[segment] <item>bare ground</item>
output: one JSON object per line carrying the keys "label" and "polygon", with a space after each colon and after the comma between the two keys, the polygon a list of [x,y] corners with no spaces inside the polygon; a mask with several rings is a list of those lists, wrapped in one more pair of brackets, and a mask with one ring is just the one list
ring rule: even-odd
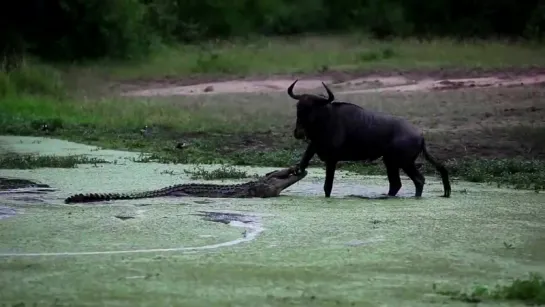
{"label": "bare ground", "polygon": [[[285,140],[290,138],[294,115],[293,102],[280,96],[294,79],[300,79],[295,91],[323,92],[320,81],[328,83],[339,100],[350,101],[368,108],[391,113],[407,118],[423,129],[428,139],[428,143],[433,155],[440,159],[455,159],[467,157],[494,158],[545,158],[545,68],[526,68],[488,69],[453,69],[394,71],[390,70],[359,72],[325,72],[307,75],[254,76],[237,79],[231,76],[207,77],[193,76],[187,79],[141,80],[115,84],[116,91],[123,96],[193,96],[189,104],[203,96],[199,95],[222,97],[226,93],[239,93],[244,96],[253,93],[265,93],[270,95],[261,96],[259,106],[255,106],[255,99],[244,98],[232,105],[234,109],[245,108],[244,114],[253,114],[251,109],[264,108],[284,124],[282,129],[260,131],[256,133],[222,136],[222,151],[236,151],[241,149],[263,151],[285,147]],[[176,135],[187,141],[207,137],[206,133],[197,135],[188,132]],[[214,113],[215,98],[204,103]],[[232,98],[221,103],[223,109]],[[268,106],[274,101],[276,108]]]}
{"label": "bare ground", "polygon": [[[433,69],[429,68],[413,69],[375,69],[340,71],[342,70],[328,70],[314,73],[298,74],[286,74],[264,75],[257,74],[244,76],[240,75],[211,74],[201,75],[197,74],[185,77],[173,77],[132,79],[127,81],[110,81],[110,89],[116,92],[125,94],[146,89],[163,89],[190,86],[195,86],[188,89],[198,93],[207,93],[202,90],[207,86],[227,82],[239,89],[241,84],[281,83],[292,82],[297,78],[304,80],[313,80],[328,81],[335,84],[346,83],[357,79],[369,80],[392,79],[399,78],[412,82],[427,80],[433,80],[440,81],[446,79],[475,78],[482,78],[491,77],[499,79],[528,78],[545,75],[545,67],[527,67],[493,68],[451,68]],[[232,92],[238,91],[233,88]]]}

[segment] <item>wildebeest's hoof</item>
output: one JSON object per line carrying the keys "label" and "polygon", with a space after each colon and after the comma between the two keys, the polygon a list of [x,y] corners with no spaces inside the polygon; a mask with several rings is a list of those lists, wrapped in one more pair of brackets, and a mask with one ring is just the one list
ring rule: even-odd
{"label": "wildebeest's hoof", "polygon": [[395,195],[391,195],[384,193],[382,193],[379,197],[379,199],[392,199],[399,198]]}

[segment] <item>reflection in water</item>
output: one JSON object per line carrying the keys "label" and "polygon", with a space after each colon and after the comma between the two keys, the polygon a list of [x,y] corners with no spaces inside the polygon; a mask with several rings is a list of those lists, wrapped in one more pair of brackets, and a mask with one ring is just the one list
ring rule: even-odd
{"label": "reflection in water", "polygon": [[244,214],[228,212],[203,211],[198,211],[200,213],[192,215],[202,216],[204,220],[208,221],[224,223],[225,224],[230,224],[231,222],[252,223],[257,222],[257,217]]}
{"label": "reflection in water", "polygon": [[40,184],[33,181],[27,179],[17,178],[10,178],[0,177],[0,191],[16,189],[29,188],[50,188],[50,186],[46,184]]}
{"label": "reflection in water", "polygon": [[[381,182],[377,179],[367,180],[362,180],[359,176],[354,179],[341,179],[335,180],[331,196],[334,197],[353,197],[367,199],[380,199],[385,198],[383,194],[388,193],[388,181],[385,179],[383,184],[378,184]],[[314,178],[307,180],[303,179],[303,180],[291,187],[285,190],[281,195],[307,196],[320,197],[324,197],[323,186],[323,179]],[[401,198],[414,196],[414,186],[412,182],[408,180],[404,180],[402,189],[399,192],[397,196]],[[425,196],[436,192],[429,192],[429,186],[425,186],[423,196]],[[364,182],[366,181],[373,181],[372,183]]]}
{"label": "reflection in water", "polygon": [[17,214],[17,211],[13,208],[4,207],[0,206],[0,220],[2,219],[11,217]]}

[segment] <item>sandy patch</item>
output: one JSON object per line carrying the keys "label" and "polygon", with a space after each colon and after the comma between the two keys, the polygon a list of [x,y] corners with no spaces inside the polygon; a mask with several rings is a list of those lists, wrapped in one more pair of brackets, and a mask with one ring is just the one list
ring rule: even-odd
{"label": "sandy patch", "polygon": [[[458,79],[436,80],[430,79],[424,80],[420,80],[411,84],[407,84],[385,87],[380,87],[368,89],[358,89],[338,92],[343,94],[373,92],[394,92],[421,91],[444,90],[453,90],[462,88],[483,87],[509,87],[540,84],[545,83],[545,75],[539,75],[528,77],[520,76],[509,79],[505,79],[496,77],[470,78]],[[382,83],[382,79],[378,81]]]}
{"label": "sandy patch", "polygon": [[[338,82],[331,78],[315,79],[302,79],[297,84],[296,89],[300,91],[304,90],[314,92],[322,90],[321,82],[325,82],[339,94],[348,94],[372,92],[396,92],[419,91],[452,90],[463,88],[498,87],[507,87],[541,84],[545,84],[545,73],[531,76],[491,77],[440,79],[429,78],[425,79],[417,79],[401,76],[375,77],[356,78],[342,82]],[[191,95],[209,95],[231,93],[261,93],[284,92],[294,79],[272,79],[270,80],[235,80],[220,82],[210,82],[193,85],[162,87],[158,88],[154,87],[124,92],[122,96],[145,97]]]}
{"label": "sandy patch", "polygon": [[[125,96],[143,96],[147,97],[158,96],[195,95],[210,94],[237,93],[251,93],[274,92],[283,91],[295,80],[275,80],[249,81],[235,81],[213,82],[203,83],[195,85],[166,87],[160,88],[152,88],[141,90],[132,91],[122,94]],[[304,89],[312,89],[316,87],[316,83],[320,85],[322,81],[327,82],[331,82],[331,80],[300,80],[297,84],[297,88]]]}

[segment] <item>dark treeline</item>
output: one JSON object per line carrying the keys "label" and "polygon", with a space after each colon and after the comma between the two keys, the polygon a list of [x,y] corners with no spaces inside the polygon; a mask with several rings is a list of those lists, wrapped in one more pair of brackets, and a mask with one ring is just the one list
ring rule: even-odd
{"label": "dark treeline", "polygon": [[6,2],[1,11],[1,47],[5,59],[14,58],[24,52],[49,60],[79,60],[105,57],[122,58],[144,55],[157,43],[193,42],[214,38],[254,35],[282,35],[306,33],[324,33],[358,31],[368,33],[377,38],[414,36],[419,37],[450,36],[460,38],[504,37],[530,39],[542,39],[545,35],[545,0],[437,0],[431,1],[415,0],[191,0],[23,0]]}

